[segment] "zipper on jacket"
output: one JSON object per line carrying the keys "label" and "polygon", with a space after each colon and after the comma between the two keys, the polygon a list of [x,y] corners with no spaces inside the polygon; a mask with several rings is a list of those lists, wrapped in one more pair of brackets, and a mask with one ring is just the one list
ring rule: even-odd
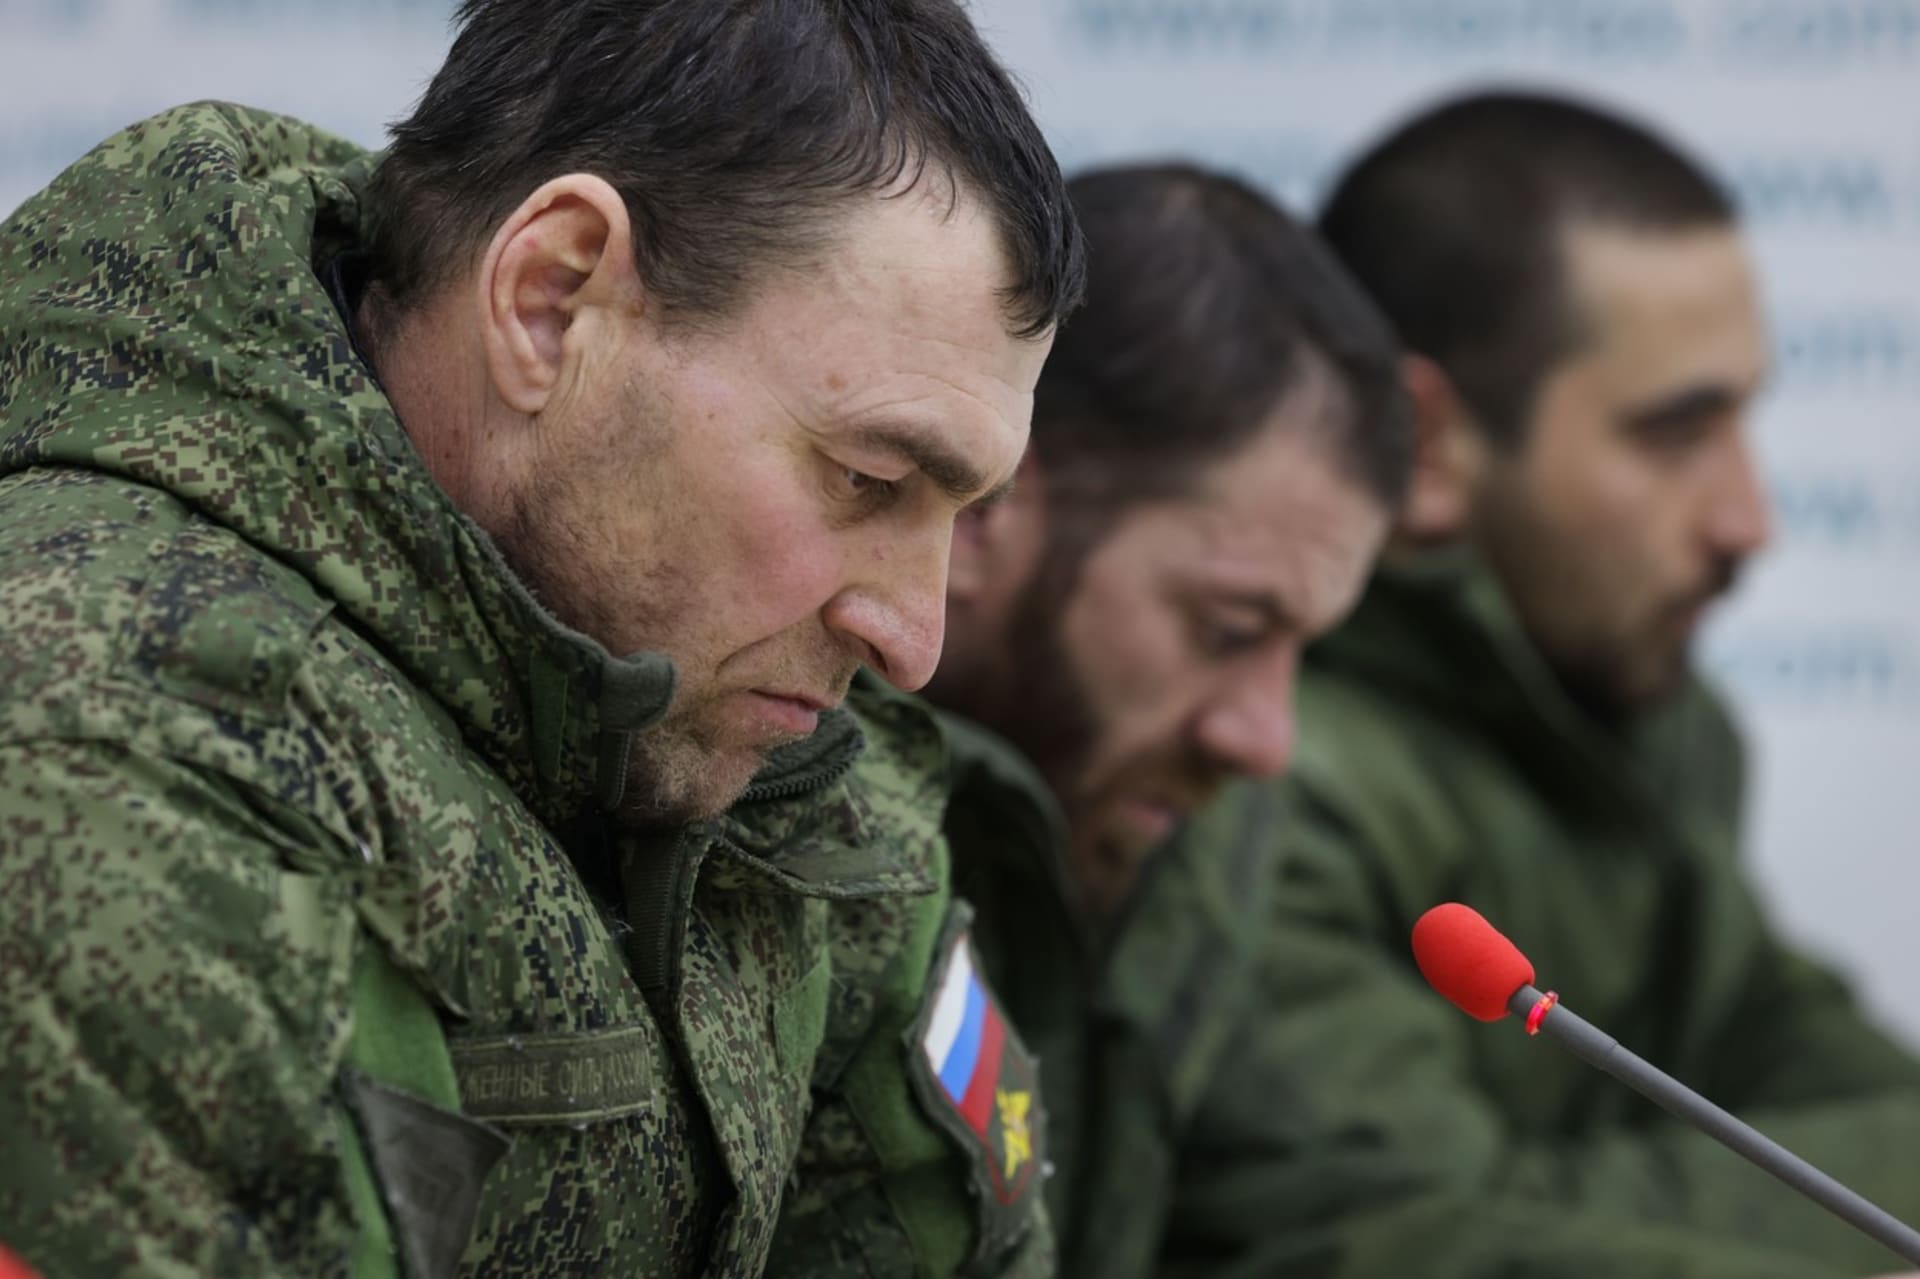
{"label": "zipper on jacket", "polygon": [[677,1024],[671,1006],[688,907],[699,860],[694,854],[695,841],[686,827],[650,838],[634,837],[624,838],[619,872],[629,928],[625,947],[630,971],[656,1015],[670,1025]]}
{"label": "zipper on jacket", "polygon": [[765,765],[735,803],[752,804],[792,798],[821,789],[848,773],[864,747],[864,738],[852,716],[843,712],[830,712],[831,718],[825,720],[815,735],[772,752]]}

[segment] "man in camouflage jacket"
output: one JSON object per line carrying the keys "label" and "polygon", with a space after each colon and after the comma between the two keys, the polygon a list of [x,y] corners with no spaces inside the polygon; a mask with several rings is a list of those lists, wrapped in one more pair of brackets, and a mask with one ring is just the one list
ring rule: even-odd
{"label": "man in camouflage jacket", "polygon": [[[700,686],[702,654],[652,651],[567,594],[564,577],[529,580],[440,481],[450,472],[422,425],[467,389],[449,376],[422,410],[418,367],[366,335],[370,156],[292,120],[206,104],[166,113],[108,140],[15,214],[0,235],[0,946],[0,1239],[49,1274],[1046,1273],[1051,1241],[1037,1198],[996,1182],[999,1150],[1026,1140],[1032,1081],[1018,1042],[935,1053],[947,989],[993,1010],[985,986],[949,980],[972,965],[937,823],[941,743],[920,711],[875,690],[830,710],[855,657],[904,684],[923,679],[940,638],[899,622],[940,580],[921,557],[856,556],[850,537],[943,545],[967,480],[888,475],[913,510],[881,533],[835,508],[833,601],[813,620],[839,647],[828,687],[781,684],[748,715],[709,716],[711,764],[651,791],[639,765]],[[503,245],[537,270],[491,274],[532,342],[497,358],[493,391],[544,358],[571,377],[608,310],[583,293],[623,263],[627,236],[597,179],[560,178]],[[895,246],[954,228],[947,305],[1016,380],[1036,368],[1046,343],[1007,332],[1010,295],[1040,335],[1078,287],[1072,225],[1056,226],[1054,288],[1011,289],[994,276],[1027,251],[987,217],[939,219],[911,199],[874,202]],[[933,158],[963,188],[994,163],[1051,171],[1032,128],[1000,118]],[[517,30],[593,17],[585,6],[471,5],[445,80]],[[955,12],[932,4],[869,19],[896,42],[926,24],[978,83],[1005,84]],[[992,483],[1023,443],[1025,397],[1009,394],[1006,412],[945,447]],[[699,16],[665,5],[632,9],[634,77]],[[620,616],[650,605],[589,540],[575,547]],[[702,36],[709,57],[745,56],[782,33],[746,20]],[[861,392],[891,373],[814,344],[815,369]],[[751,593],[721,553],[677,568]],[[587,271],[580,264],[586,215],[611,217]],[[458,337],[469,293],[457,288],[437,328]],[[842,500],[807,453],[805,494]],[[550,434],[565,420],[552,405],[518,420]],[[627,467],[616,437],[584,462]],[[721,526],[751,533],[756,511],[726,509]],[[966,364],[909,370],[966,384]],[[697,490],[709,474],[684,465],[667,480]],[[820,538],[789,521],[778,534],[803,549]],[[982,1083],[1010,1104],[964,1109]],[[820,448],[847,447],[823,421]]]}
{"label": "man in camouflage jacket", "polygon": [[[1361,295],[1305,230],[1239,182],[1187,167],[1097,170],[1069,184],[1092,252],[1088,305],[1063,333],[1038,386],[1032,448],[1012,496],[963,520],[949,585],[951,643],[929,695],[943,707],[954,780],[947,821],[958,891],[977,905],[976,938],[992,978],[1042,1065],[1053,1176],[1047,1189],[1066,1274],[1111,1279],[1154,1274],[1168,1253],[1172,1206],[1200,1126],[1234,1065],[1225,1052],[1243,1015],[1269,914],[1271,791],[1234,780],[1283,770],[1292,747],[1291,688],[1301,644],[1342,615],[1357,593],[1405,476],[1407,434],[1390,336]],[[1186,823],[1186,838],[1164,846],[1175,823]]]}

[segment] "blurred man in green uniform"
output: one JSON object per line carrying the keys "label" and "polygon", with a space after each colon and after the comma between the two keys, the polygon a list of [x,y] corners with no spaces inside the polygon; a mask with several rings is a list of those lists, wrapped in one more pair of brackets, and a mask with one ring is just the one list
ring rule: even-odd
{"label": "blurred man in green uniform", "polygon": [[1399,328],[1418,427],[1418,465],[1391,549],[1352,619],[1311,654],[1301,691],[1301,738],[1260,1005],[1235,1051],[1242,1123],[1195,1172],[1200,1242],[1247,1274],[1482,1276],[1857,1275],[1894,1268],[1886,1251],[1581,1062],[1508,1026],[1475,1024],[1423,987],[1407,946],[1413,920],[1438,901],[1464,900],[1508,932],[1573,1008],[1648,1059],[1903,1217],[1920,1219],[1920,1063],[1866,1021],[1834,978],[1778,939],[1738,862],[1744,753],[1722,701],[1695,675],[1691,647],[1701,618],[1768,538],[1768,516],[1746,422],[1768,366],[1756,284],[1729,199],[1697,166],[1639,127],[1577,103],[1502,93],[1451,102],[1401,127],[1344,175],[1323,211],[1322,232]]}
{"label": "blurred man in green uniform", "polygon": [[[1154,1272],[1189,1132],[1207,1106],[1269,916],[1266,791],[1227,783],[1281,773],[1293,749],[1293,684],[1302,647],[1347,612],[1362,585],[1405,481],[1412,434],[1397,379],[1396,353],[1383,321],[1310,234],[1254,192],[1224,177],[1175,166],[1092,172],[1070,184],[1091,254],[1088,305],[1065,327],[1037,386],[1032,447],[1008,499],[961,517],[949,585],[949,647],[928,694],[949,713],[954,795],[947,820],[958,890],[977,906],[976,938],[988,969],[1041,1062],[1053,1176],[1047,1188],[1067,1274],[1111,1279]],[[1155,854],[1183,822],[1206,835]]]}
{"label": "blurred man in green uniform", "polygon": [[998,1012],[948,902],[939,736],[927,716],[891,694],[845,694],[859,665],[906,689],[926,681],[941,646],[948,543],[957,514],[1010,480],[1026,440],[1033,384],[1056,323],[1078,295],[1082,251],[1057,170],[1018,96],[959,10],[944,0],[765,0],[729,5],[470,0],[448,61],[382,158],[292,120],[214,103],[173,110],[103,142],[0,229],[0,968],[0,1238],[48,1275],[1049,1273],[1051,1241],[1034,1181],[1000,1176],[1013,1154],[1046,1158],[1028,1058]]}

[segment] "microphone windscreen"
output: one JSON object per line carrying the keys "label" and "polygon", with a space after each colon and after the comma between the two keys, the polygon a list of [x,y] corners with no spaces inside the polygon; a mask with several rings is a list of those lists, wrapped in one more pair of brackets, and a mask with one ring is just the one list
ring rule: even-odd
{"label": "microphone windscreen", "polygon": [[1507,1015],[1507,1002],[1517,989],[1534,981],[1534,968],[1516,946],[1471,908],[1459,903],[1445,903],[1430,909],[1416,922],[1411,939],[1416,961],[1423,976],[1439,993],[1464,1012],[1482,1021],[1496,1021]]}

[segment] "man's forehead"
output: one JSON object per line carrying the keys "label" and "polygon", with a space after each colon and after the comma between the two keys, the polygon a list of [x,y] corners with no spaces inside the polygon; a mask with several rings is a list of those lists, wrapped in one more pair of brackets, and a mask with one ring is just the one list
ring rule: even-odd
{"label": "man's forehead", "polygon": [[1169,517],[1186,525],[1192,541],[1168,553],[1168,570],[1201,588],[1241,596],[1249,606],[1282,612],[1295,625],[1313,627],[1347,607],[1390,524],[1387,510],[1343,467],[1336,442],[1324,429],[1277,423],[1262,429],[1247,446],[1226,455],[1207,468],[1185,496],[1170,506]]}
{"label": "man's forehead", "polygon": [[972,501],[1009,479],[1025,446],[1033,390],[1050,335],[1023,339],[1009,332],[1002,296],[1007,279],[997,231],[966,207],[951,209],[916,189],[895,200],[866,195],[825,260],[771,283],[759,298],[750,329],[739,335],[755,347],[768,385],[810,430],[867,453],[880,453],[908,464],[949,494]]}
{"label": "man's forehead", "polygon": [[1003,238],[990,206],[961,188],[925,176],[911,185],[848,196],[827,223],[823,245],[802,270],[873,302],[904,304],[917,311],[938,314],[953,300],[927,288],[928,281],[964,278],[993,297],[996,317],[1006,319],[1001,301],[1014,280]]}
{"label": "man's forehead", "polygon": [[1746,244],[1736,227],[1712,225],[1678,230],[1645,230],[1601,224],[1574,224],[1564,232],[1564,258],[1572,318],[1603,338],[1631,335],[1635,322],[1757,311],[1757,283]]}
{"label": "man's forehead", "polygon": [[1608,226],[1570,229],[1567,240],[1571,314],[1579,342],[1570,360],[1613,366],[1618,373],[1648,385],[1706,379],[1749,390],[1764,377],[1766,348],[1756,282],[1744,242],[1731,226],[1675,231],[1639,231]]}

